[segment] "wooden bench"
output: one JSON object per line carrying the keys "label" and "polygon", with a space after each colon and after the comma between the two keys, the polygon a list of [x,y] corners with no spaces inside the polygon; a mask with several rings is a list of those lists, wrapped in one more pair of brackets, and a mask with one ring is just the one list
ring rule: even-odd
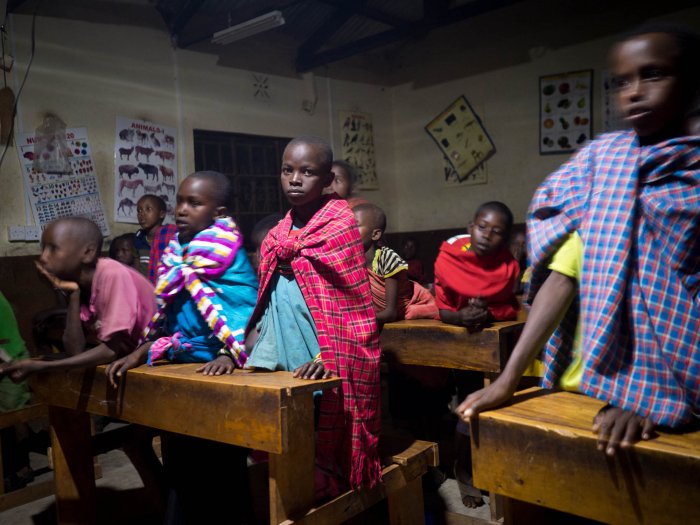
{"label": "wooden bench", "polygon": [[340,379],[309,381],[292,378],[291,372],[257,373],[241,371],[225,376],[205,376],[195,373],[196,364],[170,364],[162,366],[137,368],[128,372],[117,390],[109,386],[102,367],[85,371],[66,371],[38,375],[31,380],[36,397],[48,404],[52,435],[58,518],[60,523],[95,523],[96,514],[89,413],[101,414],[160,429],[270,452],[269,488],[270,523],[278,524],[294,517],[302,516],[312,507],[314,498],[314,440],[309,438],[314,432],[312,391],[340,387]]}
{"label": "wooden bench", "polygon": [[[283,525],[319,525],[340,524],[368,509],[384,499],[388,499],[389,523],[395,525],[424,525],[424,506],[421,480],[429,466],[438,466],[438,452],[436,443],[415,440],[406,447],[399,446],[400,450],[383,455],[383,462],[386,466],[382,470],[383,483],[371,489],[349,491],[318,507],[310,509],[306,514],[295,520],[286,520]],[[390,443],[389,448],[394,448]]]}
{"label": "wooden bench", "polygon": [[596,437],[591,431],[592,419],[604,404],[592,398],[568,392],[552,392],[539,389],[530,389],[517,394],[508,406],[480,414],[472,429],[472,447],[474,482],[481,487],[515,499],[506,501],[506,523],[546,523],[544,507],[608,523],[629,524],[700,523],[700,431],[681,433],[659,432],[657,438],[636,444],[631,450],[619,451],[612,459],[596,449]]}
{"label": "wooden bench", "polygon": [[[50,480],[35,483],[21,489],[6,493],[3,479],[4,473],[1,455],[0,457],[0,512],[44,497],[53,493],[53,482]],[[46,405],[36,403],[16,410],[0,414],[0,429],[12,427],[20,423],[25,423],[46,416],[48,412]],[[0,450],[3,444],[0,441]]]}

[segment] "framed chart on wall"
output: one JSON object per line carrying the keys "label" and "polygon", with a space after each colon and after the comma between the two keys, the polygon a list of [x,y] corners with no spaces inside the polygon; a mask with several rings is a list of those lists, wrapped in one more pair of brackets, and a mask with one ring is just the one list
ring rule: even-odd
{"label": "framed chart on wall", "polygon": [[458,182],[466,180],[470,174],[495,153],[495,146],[480,120],[464,96],[460,96],[441,113],[425,126],[426,132],[430,135],[447,159],[454,171],[452,178],[456,177]]}
{"label": "framed chart on wall", "polygon": [[540,117],[539,122],[539,148],[540,154],[552,154],[571,153],[590,140],[592,132],[592,90],[593,70],[584,70],[540,77],[539,84]]}

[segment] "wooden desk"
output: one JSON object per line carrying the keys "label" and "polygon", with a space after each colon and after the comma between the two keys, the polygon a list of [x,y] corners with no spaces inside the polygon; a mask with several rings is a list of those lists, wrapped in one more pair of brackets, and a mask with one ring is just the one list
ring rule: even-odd
{"label": "wooden desk", "polygon": [[314,499],[314,431],[312,391],[341,386],[338,378],[316,381],[295,380],[288,372],[264,373],[237,371],[232,375],[213,377],[195,373],[198,364],[169,364],[155,367],[143,366],[128,372],[117,390],[109,386],[103,367],[86,371],[69,371],[38,375],[31,382],[37,398],[48,405],[52,431],[57,507],[60,523],[94,523],[96,514],[89,417],[90,413],[105,415],[164,430],[270,452],[270,523],[277,524],[304,513],[312,506]]}
{"label": "wooden desk", "polygon": [[[596,449],[596,437],[591,430],[592,419],[604,403],[586,396],[565,392],[550,392],[539,389],[530,389],[518,394],[509,406],[480,414],[477,423],[472,426],[472,450],[474,481],[477,486],[523,501],[609,523],[675,524],[700,522],[700,431],[679,434],[663,433],[653,440],[638,443],[629,451],[620,451],[611,459]],[[541,522],[512,508],[510,523]]]}
{"label": "wooden desk", "polygon": [[443,323],[437,320],[422,319],[389,323],[384,326],[381,336],[382,351],[389,360],[402,364],[478,371],[489,373],[497,373],[501,372],[522,329],[524,322],[518,321],[495,322],[483,330],[470,333],[466,328]]}

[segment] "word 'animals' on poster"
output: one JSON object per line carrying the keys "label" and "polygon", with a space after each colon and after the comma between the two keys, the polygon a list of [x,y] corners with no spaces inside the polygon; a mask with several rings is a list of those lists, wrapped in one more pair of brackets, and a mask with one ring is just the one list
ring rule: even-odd
{"label": "word 'animals' on poster", "polygon": [[540,77],[540,154],[571,153],[591,139],[592,132],[592,70],[579,71]]}
{"label": "word 'animals' on poster", "polygon": [[115,222],[138,223],[136,212],[138,199],[146,194],[158,195],[166,204],[166,222],[173,222],[177,181],[176,128],[150,122],[121,117],[117,117],[116,124],[115,153]]}
{"label": "word 'animals' on poster", "polygon": [[378,190],[378,183],[376,169],[372,122],[370,114],[346,111],[340,111],[339,116],[341,124],[341,137],[342,143],[341,154],[343,159],[357,169],[358,178],[355,188],[365,190]]}
{"label": "word 'animals' on poster", "polygon": [[51,220],[71,216],[79,216],[89,218],[97,224],[104,236],[108,236],[110,232],[101,198],[86,128],[66,128],[65,141],[69,149],[69,162],[73,173],[45,173],[34,168],[34,155],[35,133],[22,133],[17,136],[17,148],[25,186],[29,199],[35,223],[43,229]]}
{"label": "word 'animals' on poster", "polygon": [[438,116],[425,126],[425,130],[433,139],[451,165],[457,177],[457,182],[466,181],[471,173],[495,153],[495,146],[478,117],[471,107],[465,96],[460,96]]}

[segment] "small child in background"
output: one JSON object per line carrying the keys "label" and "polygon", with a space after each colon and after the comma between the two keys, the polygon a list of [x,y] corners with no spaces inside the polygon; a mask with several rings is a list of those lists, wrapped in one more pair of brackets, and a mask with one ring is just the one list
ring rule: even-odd
{"label": "small child in background", "polygon": [[110,244],[109,251],[109,257],[135,269],[140,272],[140,263],[138,254],[135,245],[135,241],[136,237],[134,233],[126,233],[114,238]]}
{"label": "small child in background", "polygon": [[380,395],[379,372],[380,349],[377,327],[358,229],[347,203],[336,196],[322,193],[333,181],[331,148],[325,140],[314,137],[300,137],[291,141],[284,150],[281,177],[282,188],[292,206],[282,221],[268,232],[261,249],[259,301],[249,326],[250,335],[246,344],[253,346],[248,366],[267,370],[289,370],[302,379],[317,379],[336,376],[342,379],[342,390],[325,390],[322,395],[317,436],[317,495],[321,497],[337,494],[346,486],[376,485],[381,477],[378,449]]}
{"label": "small child in background", "polygon": [[633,130],[604,134],[583,148],[559,170],[548,177],[535,193],[528,215],[529,254],[534,266],[531,294],[536,293],[524,330],[501,376],[486,388],[471,394],[456,410],[466,422],[482,411],[509,401],[526,366],[546,340],[544,388],[565,387],[609,403],[594,418],[593,431],[598,434],[597,448],[610,456],[640,439],[651,439],[655,425],[679,428],[694,420],[700,412],[700,325],[698,294],[700,287],[698,237],[700,229],[700,136],[688,136],[688,111],[700,87],[700,35],[683,28],[659,24],[640,27],[619,40],[609,52],[617,105]]}
{"label": "small child in background", "polygon": [[425,280],[425,274],[422,261],[416,257],[418,249],[418,242],[413,237],[409,237],[404,242],[402,249],[402,255],[408,266],[408,278],[418,283],[423,284]]}
{"label": "small child in background", "polygon": [[358,178],[357,169],[352,165],[344,160],[338,159],[333,161],[332,170],[334,177],[330,185],[324,189],[324,194],[331,194],[336,193],[341,199],[345,199],[351,209],[358,204],[366,203],[367,201],[355,195],[355,188]]}
{"label": "small child in background", "polygon": [[255,250],[251,256],[251,263],[257,275],[260,262],[260,252],[263,241],[270,229],[277,225],[284,216],[280,213],[274,213],[264,217],[254,225],[251,234],[251,239]]}
{"label": "small child in background", "polygon": [[408,278],[407,265],[392,248],[379,245],[386,228],[386,216],[383,210],[374,204],[366,203],[357,205],[353,209],[365,253],[365,262],[370,280],[370,285],[377,321],[380,325],[397,320],[426,318],[427,319],[439,319],[439,313],[434,299],[428,290]]}
{"label": "small child in background", "polygon": [[506,205],[496,201],[481,204],[468,228],[469,235],[458,235],[442,243],[435,265],[435,284],[436,300],[442,321],[446,323],[470,327],[482,325],[489,322],[516,319],[519,306],[514,291],[519,272],[519,266],[507,247],[513,222],[513,214]]}
{"label": "small child in background", "polygon": [[166,213],[166,205],[162,198],[151,194],[145,194],[137,201],[137,218],[141,228],[136,232],[135,245],[138,252],[141,267],[147,269],[146,276],[155,285],[158,276],[157,271],[160,259],[169,242],[175,235],[177,230],[174,224],[163,224]]}

